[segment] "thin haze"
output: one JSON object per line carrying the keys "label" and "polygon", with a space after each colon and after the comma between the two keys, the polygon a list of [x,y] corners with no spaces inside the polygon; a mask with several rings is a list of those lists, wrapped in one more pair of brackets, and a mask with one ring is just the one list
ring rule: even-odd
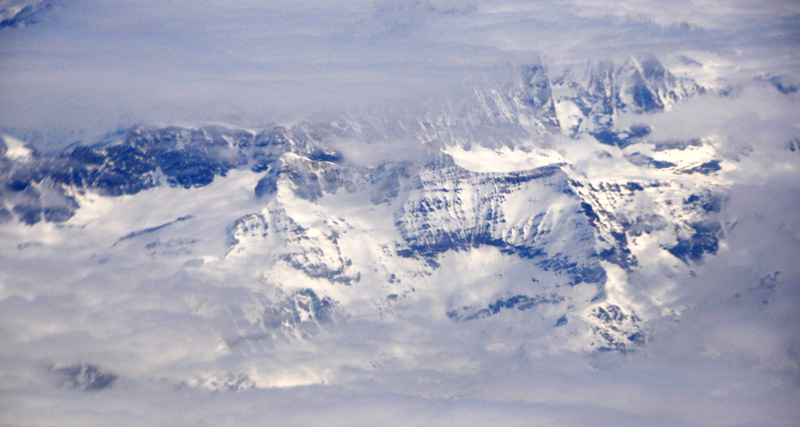
{"label": "thin haze", "polygon": [[59,1],[32,26],[0,29],[0,125],[23,135],[28,131],[101,132],[138,122],[218,121],[256,127],[301,116],[314,111],[410,101],[457,88],[476,78],[494,78],[539,55],[552,62],[568,62],[586,57],[620,58],[633,53],[652,52],[665,57],[683,50],[713,52],[738,64],[724,76],[735,80],[740,73],[751,78],[753,73],[786,73],[797,69],[800,5],[793,1],[677,2],[626,1],[614,4],[582,0],[542,2],[503,1],[395,0],[340,2],[170,1]]}

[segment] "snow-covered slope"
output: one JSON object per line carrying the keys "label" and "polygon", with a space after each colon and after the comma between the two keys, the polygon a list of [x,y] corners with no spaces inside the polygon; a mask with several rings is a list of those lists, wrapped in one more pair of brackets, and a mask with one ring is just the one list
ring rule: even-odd
{"label": "snow-covered slope", "polygon": [[0,28],[9,27],[25,27],[39,22],[43,13],[53,8],[54,0],[2,0],[0,3]]}
{"label": "snow-covered slope", "polygon": [[[9,358],[24,357],[36,340],[46,340],[61,315],[74,321],[75,343],[52,354],[51,370],[79,388],[104,388],[119,376],[145,374],[185,388],[231,390],[344,381],[384,369],[425,369],[452,374],[487,368],[473,353],[497,357],[531,354],[584,354],[645,352],[652,335],[651,324],[679,318],[682,308],[674,291],[695,268],[724,247],[727,230],[733,226],[723,215],[739,158],[719,150],[715,134],[686,139],[657,139],[647,117],[677,109],[696,96],[714,96],[689,79],[675,77],[653,58],[631,58],[623,64],[593,61],[580,70],[569,68],[553,80],[542,63],[522,70],[522,85],[476,89],[470,97],[437,105],[421,117],[402,117],[393,122],[368,116],[345,116],[328,123],[302,122],[258,130],[228,126],[141,126],[100,144],[76,146],[59,155],[44,155],[8,136],[0,144],[0,229],[2,256],[0,299],[8,312],[23,312],[31,295],[60,295],[66,288],[77,301],[53,304],[54,314],[44,327],[19,320],[20,329],[11,339],[20,349],[7,352]],[[389,144],[413,152],[364,161],[357,153]],[[634,115],[642,124],[622,129],[619,116]],[[98,351],[87,354],[76,350],[84,340]],[[148,332],[160,325],[156,338]]]}

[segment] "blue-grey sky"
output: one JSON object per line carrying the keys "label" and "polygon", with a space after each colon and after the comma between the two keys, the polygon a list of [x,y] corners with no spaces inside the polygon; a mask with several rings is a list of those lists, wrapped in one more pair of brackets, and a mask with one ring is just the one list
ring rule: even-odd
{"label": "blue-grey sky", "polygon": [[142,120],[161,122],[213,120],[253,126],[289,119],[309,112],[376,103],[416,102],[419,98],[459,88],[472,79],[503,78],[515,67],[539,55],[553,63],[565,63],[589,57],[616,58],[635,53],[655,53],[664,57],[688,50],[710,52],[736,64],[722,76],[733,81],[766,73],[793,73],[797,68],[800,6],[794,1],[671,2],[562,0],[549,2],[420,0],[298,1],[172,1],[128,0],[124,1],[58,0],[32,26],[0,29],[0,125],[20,129],[58,129],[99,131]]}

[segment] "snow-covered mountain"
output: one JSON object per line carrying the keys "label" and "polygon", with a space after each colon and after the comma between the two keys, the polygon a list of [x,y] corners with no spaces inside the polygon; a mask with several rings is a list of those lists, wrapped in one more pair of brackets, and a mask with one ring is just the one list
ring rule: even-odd
{"label": "snow-covered mountain", "polygon": [[[136,319],[130,343],[116,343],[113,335],[130,326],[121,320],[86,318],[83,323],[108,322],[108,337],[84,339],[104,341],[99,355],[59,355],[50,369],[78,388],[103,388],[138,369],[138,362],[99,358],[119,345],[148,361],[158,352],[162,369],[154,373],[181,387],[224,390],[331,382],[390,366],[448,372],[482,369],[465,351],[479,347],[486,354],[646,352],[653,322],[679,318],[682,308],[672,291],[722,247],[733,223],[725,220],[726,201],[741,159],[721,149],[713,133],[682,139],[658,139],[650,119],[700,97],[723,97],[689,79],[673,76],[655,57],[630,58],[623,63],[592,62],[551,73],[544,63],[524,68],[520,84],[480,85],[467,97],[434,104],[423,115],[344,114],[329,122],[299,122],[249,130],[227,125],[138,126],[49,156],[8,135],[0,143],[0,213],[3,258],[4,295],[24,294],[27,285],[48,288],[55,278],[85,297],[118,308],[121,319]],[[161,322],[162,315],[173,319],[162,339],[137,348],[149,324]],[[425,338],[425,329],[438,330],[434,343]],[[14,275],[21,267],[31,274]]]}
{"label": "snow-covered mountain", "polygon": [[[369,151],[372,135],[387,135],[386,130],[366,120],[350,118],[328,124],[302,123],[254,131],[218,125],[198,127],[136,127],[101,145],[73,147],[57,157],[41,156],[12,138],[4,139],[2,219],[34,226],[43,222],[92,230],[81,218],[103,198],[129,196],[146,199],[154,187],[174,187],[175,201],[163,209],[181,214],[152,227],[141,224],[106,243],[111,254],[123,247],[129,252],[206,259],[215,269],[243,263],[286,293],[290,306],[263,313],[252,331],[225,339],[237,345],[254,333],[261,339],[279,330],[294,336],[305,336],[303,322],[326,323],[337,317],[381,315],[380,306],[415,306],[419,288],[437,289],[458,266],[442,264],[449,256],[493,251],[504,266],[488,266],[496,277],[486,282],[453,286],[432,316],[449,318],[456,322],[508,317],[507,311],[525,312],[543,325],[545,334],[575,336],[570,345],[576,348],[630,351],[645,343],[644,317],[652,308],[622,302],[609,285],[625,288],[642,265],[674,259],[692,263],[717,250],[725,228],[714,218],[725,198],[725,181],[715,175],[723,165],[710,140],[652,141],[647,126],[621,130],[615,123],[620,112],[643,114],[675,107],[681,101],[705,92],[694,81],[674,78],[655,58],[631,59],[618,67],[606,62],[590,64],[579,75],[566,71],[552,83],[543,64],[527,68],[520,89],[478,91],[460,106],[394,127],[428,151],[419,159],[356,165],[348,162],[348,153],[334,150],[334,140],[358,140]],[[223,257],[195,249],[195,242],[207,238],[202,213],[182,209],[179,201],[216,181],[225,187],[233,172],[250,187],[254,211],[225,217],[226,247]],[[530,161],[522,167],[494,164],[501,155]],[[592,171],[577,165],[591,157]],[[298,304],[297,298],[311,298],[312,303]]]}

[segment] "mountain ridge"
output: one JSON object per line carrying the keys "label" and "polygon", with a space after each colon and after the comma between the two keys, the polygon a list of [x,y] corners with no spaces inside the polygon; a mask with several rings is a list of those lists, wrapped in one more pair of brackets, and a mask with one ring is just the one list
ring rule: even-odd
{"label": "mountain ridge", "polygon": [[[286,345],[300,348],[339,336],[362,322],[390,325],[413,318],[461,329],[477,324],[501,334],[509,344],[537,342],[553,351],[632,353],[645,350],[650,339],[649,322],[678,312],[666,294],[676,275],[686,273],[722,248],[729,225],[721,219],[731,181],[725,175],[737,162],[719,153],[713,138],[701,136],[684,140],[654,140],[646,117],[672,110],[691,97],[710,96],[695,83],[674,77],[653,58],[624,62],[620,67],[601,61],[586,84],[563,76],[551,81],[544,64],[523,69],[524,84],[503,91],[478,89],[462,104],[446,103],[413,120],[404,117],[393,123],[348,115],[326,123],[299,122],[256,130],[218,125],[190,126],[137,126],[101,144],[72,147],[56,156],[7,147],[0,163],[0,216],[6,229],[33,230],[46,227],[67,241],[89,232],[100,217],[121,211],[106,206],[135,205],[158,194],[161,205],[129,210],[138,223],[123,226],[104,220],[116,235],[92,237],[101,245],[84,261],[103,269],[124,263],[164,265],[172,274],[205,283],[230,280],[243,288],[230,303],[192,296],[191,310],[214,325],[212,335],[220,338],[213,352],[240,357]],[[400,152],[362,161],[352,154],[395,141]],[[256,375],[232,371],[233,383],[263,386]],[[185,384],[227,384],[224,372],[210,379],[182,378]],[[619,114],[640,115],[643,124],[620,129]],[[655,295],[639,283],[654,280],[663,294]]]}

